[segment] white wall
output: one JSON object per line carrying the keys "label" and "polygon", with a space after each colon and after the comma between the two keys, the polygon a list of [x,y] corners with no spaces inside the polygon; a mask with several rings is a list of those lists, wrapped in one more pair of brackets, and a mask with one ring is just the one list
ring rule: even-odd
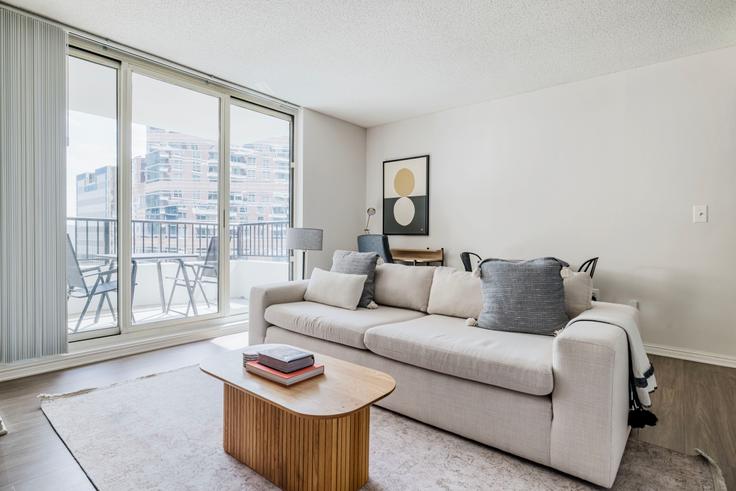
{"label": "white wall", "polygon": [[[553,255],[577,264],[590,256],[601,256],[595,280],[604,300],[619,302],[639,299],[645,343],[719,354],[736,361],[736,119],[736,48],[730,48],[494,101],[460,108],[368,129],[366,205],[380,208],[373,231],[380,231],[382,160],[430,153],[430,235],[426,237],[390,237],[392,246],[446,248],[450,265],[460,267],[459,254],[462,250],[478,251],[483,257],[526,258]],[[690,211],[693,204],[709,204],[710,224],[693,224]]]}
{"label": "white wall", "polygon": [[297,178],[297,187],[301,196],[301,206],[296,217],[296,224],[306,227],[322,228],[324,232],[323,252],[308,252],[308,271],[315,267],[330,269],[332,254],[335,249],[356,249],[356,238],[362,231],[365,214],[365,177],[366,129],[305,108],[300,115],[301,141],[298,145],[301,171]]}

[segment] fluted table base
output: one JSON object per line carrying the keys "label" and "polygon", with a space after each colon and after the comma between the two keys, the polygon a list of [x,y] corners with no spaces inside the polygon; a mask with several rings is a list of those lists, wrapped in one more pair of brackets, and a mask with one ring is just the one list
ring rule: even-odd
{"label": "fluted table base", "polygon": [[224,450],[284,490],[357,490],[367,482],[369,471],[369,439],[370,405],[346,415],[337,417],[308,417],[297,415],[225,383],[224,388]]}

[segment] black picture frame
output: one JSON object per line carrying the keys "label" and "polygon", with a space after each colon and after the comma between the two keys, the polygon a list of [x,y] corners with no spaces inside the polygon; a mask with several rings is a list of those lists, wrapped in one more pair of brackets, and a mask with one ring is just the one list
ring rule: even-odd
{"label": "black picture frame", "polygon": [[[383,161],[382,170],[382,223],[384,235],[402,235],[425,236],[429,235],[429,204],[430,176],[429,172],[430,154],[413,156],[388,160]],[[386,179],[387,165],[394,165],[403,161],[415,160],[417,159],[425,159],[424,168],[426,188],[423,195],[413,196],[409,197],[414,204],[416,215],[412,222],[405,226],[398,224],[394,218],[394,204],[398,198],[386,198]]]}

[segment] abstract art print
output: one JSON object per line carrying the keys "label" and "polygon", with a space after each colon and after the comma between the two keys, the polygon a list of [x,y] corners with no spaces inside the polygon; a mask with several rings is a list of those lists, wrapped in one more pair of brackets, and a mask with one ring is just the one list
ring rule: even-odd
{"label": "abstract art print", "polygon": [[429,155],[384,161],[383,166],[383,233],[387,235],[428,235],[429,209]]}

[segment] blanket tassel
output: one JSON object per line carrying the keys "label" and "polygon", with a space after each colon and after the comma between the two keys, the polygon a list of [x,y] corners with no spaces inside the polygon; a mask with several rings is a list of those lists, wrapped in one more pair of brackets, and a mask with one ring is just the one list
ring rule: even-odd
{"label": "blanket tassel", "polygon": [[629,410],[628,420],[628,424],[633,428],[643,428],[646,426],[655,426],[658,420],[655,414],[648,410],[639,407]]}

